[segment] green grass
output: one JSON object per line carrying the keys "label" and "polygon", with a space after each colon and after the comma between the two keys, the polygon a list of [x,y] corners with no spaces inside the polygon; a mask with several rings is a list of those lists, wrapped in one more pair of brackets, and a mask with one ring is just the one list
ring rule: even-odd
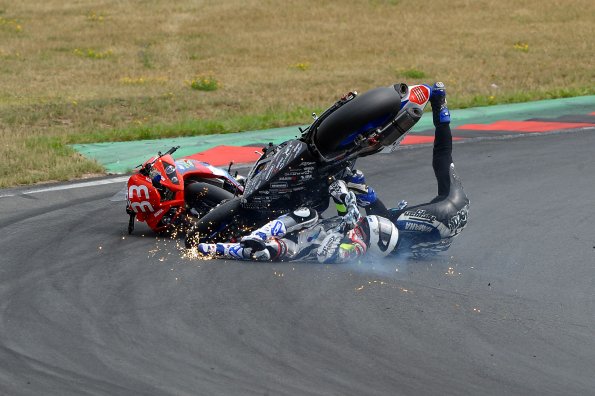
{"label": "green grass", "polygon": [[214,91],[218,89],[220,84],[213,76],[197,76],[189,82],[190,87],[195,90],[204,91]]}
{"label": "green grass", "polygon": [[69,149],[66,144],[143,139],[240,131],[309,123],[311,111],[321,111],[350,89],[361,91],[402,81],[409,83],[443,81],[447,84],[451,109],[552,98],[594,94],[595,71],[593,64],[595,2],[576,0],[561,7],[557,3],[531,0],[520,3],[512,0],[482,1],[346,0],[342,2],[282,2],[278,0],[229,0],[210,2],[152,0],[144,3],[108,0],[98,3],[31,0],[0,2],[0,155],[7,159],[0,164],[0,187],[51,180],[64,180],[102,171],[100,166]]}
{"label": "green grass", "polygon": [[412,68],[413,69],[409,69],[398,71],[396,72],[397,77],[404,77],[410,79],[419,79],[426,78],[427,76],[425,72]]}
{"label": "green grass", "polygon": [[[79,133],[61,134],[54,136],[37,136],[24,138],[22,151],[36,158],[36,166],[31,170],[30,163],[21,161],[13,152],[0,152],[8,161],[9,166],[0,168],[0,188],[18,184],[28,184],[51,180],[67,180],[73,177],[81,177],[89,174],[94,175],[103,172],[102,166],[94,161],[86,160],[67,145],[85,143],[127,141],[201,135],[216,133],[227,133],[309,123],[311,111],[320,113],[324,108],[306,108],[299,107],[289,111],[271,109],[260,115],[245,115],[213,119],[191,119],[170,123],[154,123],[113,129],[92,127],[84,128]],[[459,97],[452,100],[451,108],[463,108],[508,103],[517,103],[546,98],[551,99],[595,94],[595,89],[589,87],[581,89],[562,89],[540,92],[525,92],[496,96],[487,96]],[[71,106],[50,104],[42,112],[26,111],[28,122],[41,122],[48,119],[68,116]],[[97,108],[109,107],[110,103],[99,102],[94,104]],[[13,119],[12,122],[19,123],[23,119]]]}
{"label": "green grass", "polygon": [[499,104],[508,104],[528,102],[538,100],[564,98],[589,95],[595,95],[595,87],[584,87],[582,88],[563,88],[539,91],[519,92],[507,93],[496,95],[479,95],[468,97],[458,97],[452,100],[449,98],[448,104],[451,109],[458,109],[487,106]]}

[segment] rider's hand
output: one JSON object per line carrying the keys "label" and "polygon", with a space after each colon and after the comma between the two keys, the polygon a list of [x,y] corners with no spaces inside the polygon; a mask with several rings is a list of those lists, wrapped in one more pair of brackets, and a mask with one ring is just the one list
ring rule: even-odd
{"label": "rider's hand", "polygon": [[271,256],[269,251],[265,247],[265,249],[251,252],[251,258],[256,261],[269,261],[271,260]]}
{"label": "rider's hand", "polygon": [[362,207],[366,207],[372,204],[377,200],[377,196],[375,190],[371,187],[367,186],[367,192],[365,193],[356,194],[357,201],[358,205]]}
{"label": "rider's hand", "polygon": [[345,181],[341,180],[335,180],[329,187],[329,192],[331,196],[332,196],[336,203],[345,203],[345,197],[349,192]]}
{"label": "rider's hand", "polygon": [[366,185],[365,180],[365,176],[362,171],[355,169],[351,174],[348,180],[347,184],[347,188],[355,193],[357,198],[358,205],[362,207],[366,207],[370,205],[376,201],[377,197],[375,192],[373,188]]}
{"label": "rider's hand", "polygon": [[353,228],[359,219],[360,217],[360,213],[358,208],[357,203],[356,195],[350,191],[346,196],[344,201],[346,206],[347,212],[343,218],[343,221],[349,229]]}

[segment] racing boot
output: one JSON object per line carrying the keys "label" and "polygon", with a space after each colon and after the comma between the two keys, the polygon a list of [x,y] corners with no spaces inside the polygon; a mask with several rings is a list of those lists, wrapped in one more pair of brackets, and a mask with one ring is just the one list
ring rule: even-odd
{"label": "racing boot", "polygon": [[[253,251],[251,248],[245,248],[240,245],[240,243],[224,243],[210,244],[202,243],[198,245],[198,250],[201,255],[224,258],[228,259],[241,260],[271,261],[271,250],[266,248],[262,250]],[[269,243],[267,243],[268,248]]]}
{"label": "racing boot", "polygon": [[197,245],[198,251],[201,255],[215,257],[220,257],[229,259],[242,260],[249,260],[251,257],[251,253],[250,249],[245,249],[238,243],[219,243],[215,244],[201,243]]}
{"label": "racing boot", "polygon": [[430,102],[432,107],[433,119],[434,126],[438,126],[438,124],[445,124],[450,123],[450,114],[449,110],[447,106],[445,85],[441,82],[437,82],[433,85],[430,97]]}
{"label": "racing boot", "polygon": [[216,244],[203,243],[199,243],[197,247],[198,253],[203,256],[214,256],[216,253]]}

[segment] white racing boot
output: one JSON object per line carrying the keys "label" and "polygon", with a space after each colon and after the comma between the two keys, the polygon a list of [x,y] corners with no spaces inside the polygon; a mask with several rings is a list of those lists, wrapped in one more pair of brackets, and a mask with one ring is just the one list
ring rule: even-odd
{"label": "white racing boot", "polygon": [[261,250],[254,250],[248,247],[242,247],[240,243],[222,243],[212,244],[202,243],[198,245],[198,250],[201,255],[215,257],[238,260],[245,260],[268,261],[272,258],[271,257],[269,250],[265,248]]}

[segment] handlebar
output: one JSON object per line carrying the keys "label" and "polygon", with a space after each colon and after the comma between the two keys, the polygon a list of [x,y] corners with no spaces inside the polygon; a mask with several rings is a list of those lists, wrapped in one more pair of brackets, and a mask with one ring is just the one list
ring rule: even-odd
{"label": "handlebar", "polygon": [[172,146],[167,152],[163,153],[160,152],[162,151],[158,151],[158,155],[150,162],[145,164],[144,168],[142,163],[135,168],[141,168],[142,166],[141,173],[144,171],[148,174],[149,169],[150,170],[157,160],[164,156],[173,154],[176,151],[181,147],[179,146]]}
{"label": "handlebar", "polygon": [[171,148],[167,151],[168,152],[162,154],[161,152],[158,152],[158,158],[161,158],[162,156],[169,155],[173,154],[178,148],[179,150],[180,146],[175,146]]}

